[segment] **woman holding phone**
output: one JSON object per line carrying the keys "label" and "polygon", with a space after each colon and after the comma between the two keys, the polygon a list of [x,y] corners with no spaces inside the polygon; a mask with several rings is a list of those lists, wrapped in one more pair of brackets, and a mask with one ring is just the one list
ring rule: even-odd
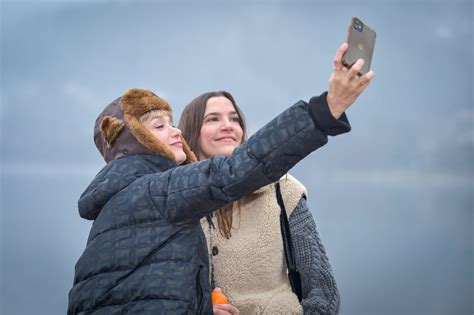
{"label": "woman holding phone", "polygon": [[[339,312],[340,299],[339,294],[329,261],[312,216],[307,205],[306,188],[290,175],[286,175],[278,180],[289,221],[296,264],[301,276],[302,298],[300,302],[292,290],[288,280],[279,218],[281,210],[276,197],[275,187],[273,183],[259,189],[238,200],[221,207],[213,216],[201,220],[208,244],[211,285],[220,287],[242,314],[328,314],[335,314]],[[222,91],[203,93],[189,103],[182,113],[179,125],[185,139],[200,161],[219,156],[230,156],[246,139],[246,126],[242,112],[229,92]],[[318,109],[313,115],[315,124],[329,135],[350,131],[350,127],[344,112],[338,109],[340,104],[351,104],[366,87],[374,75],[372,71],[359,78],[358,74],[363,64],[362,60],[357,61],[351,69],[345,68],[340,60],[349,46],[345,43],[339,49],[334,60],[334,71],[329,82],[329,91],[310,100],[309,105]],[[304,102],[300,101],[300,106],[309,106]]]}

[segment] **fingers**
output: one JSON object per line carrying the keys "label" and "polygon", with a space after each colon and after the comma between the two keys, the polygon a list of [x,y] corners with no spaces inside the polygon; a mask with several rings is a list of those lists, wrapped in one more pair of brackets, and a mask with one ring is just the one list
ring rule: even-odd
{"label": "fingers", "polygon": [[371,81],[375,74],[372,70],[367,73],[368,74],[363,75],[360,79],[360,84],[365,86],[366,85]]}
{"label": "fingers", "polygon": [[365,62],[363,59],[358,59],[354,65],[349,69],[349,76],[352,77],[356,77],[360,72]]}
{"label": "fingers", "polygon": [[[350,69],[343,67],[333,72],[329,81],[329,85],[327,97],[327,100],[331,114],[337,119],[356,101],[359,96],[365,89],[371,81],[374,76],[374,72],[370,71],[364,75],[358,76],[364,64],[364,60],[359,58]],[[340,47],[334,61],[334,66],[341,64],[340,53],[345,51],[349,47],[345,44]]]}
{"label": "fingers", "polygon": [[232,315],[232,314],[228,312],[223,310],[217,309],[214,307],[213,310],[213,315]]}
{"label": "fingers", "polygon": [[213,314],[216,315],[239,315],[240,313],[238,309],[234,306],[230,304],[216,304],[214,305],[213,306]]}
{"label": "fingers", "polygon": [[342,57],[347,49],[348,49],[348,45],[349,44],[345,43],[341,45],[336,53],[336,54],[333,61],[333,66],[335,70],[338,70],[342,68],[343,66],[342,61]]}
{"label": "fingers", "polygon": [[369,84],[371,80],[374,76],[374,72],[370,71],[364,75],[361,75],[359,79],[356,77],[360,75],[360,72],[365,62],[363,59],[358,59],[356,63],[348,70],[349,80],[349,81],[353,82],[353,85],[356,81],[359,86],[359,88],[364,87]]}

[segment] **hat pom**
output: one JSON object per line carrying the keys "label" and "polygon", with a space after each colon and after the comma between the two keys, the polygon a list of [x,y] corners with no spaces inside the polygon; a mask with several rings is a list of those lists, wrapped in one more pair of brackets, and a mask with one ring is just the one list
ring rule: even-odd
{"label": "hat pom", "polygon": [[124,127],[125,126],[124,122],[114,117],[109,116],[105,116],[101,121],[100,126],[101,133],[104,140],[107,144],[108,147],[111,148],[113,143],[120,133]]}

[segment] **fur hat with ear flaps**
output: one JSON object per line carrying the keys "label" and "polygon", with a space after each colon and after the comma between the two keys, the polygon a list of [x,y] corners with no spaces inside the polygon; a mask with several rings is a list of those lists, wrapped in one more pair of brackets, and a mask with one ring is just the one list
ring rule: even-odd
{"label": "fur hat with ear flaps", "polygon": [[[134,88],[127,90],[123,96],[117,99],[107,106],[97,119],[95,124],[94,133],[94,141],[99,151],[103,156],[106,162],[124,157],[128,155],[145,154],[158,154],[175,161],[174,153],[164,144],[159,140],[140,122],[140,118],[146,113],[153,110],[163,110],[172,113],[171,108],[166,101],[148,90]],[[183,143],[183,150],[186,155],[186,159],[183,164],[193,163],[197,161],[196,157],[187,144],[184,139],[181,139]]]}

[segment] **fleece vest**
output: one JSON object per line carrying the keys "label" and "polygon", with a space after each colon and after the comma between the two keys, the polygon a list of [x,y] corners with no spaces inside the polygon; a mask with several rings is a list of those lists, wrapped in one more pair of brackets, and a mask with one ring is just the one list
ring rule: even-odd
{"label": "fleece vest", "polygon": [[[276,198],[274,185],[270,184],[243,198],[240,210],[234,210],[233,219],[232,237],[227,239],[221,235],[217,229],[217,221],[214,215],[213,222],[216,230],[209,226],[207,220],[201,221],[208,245],[210,257],[213,267],[215,285],[221,288],[231,301],[239,310],[242,315],[249,314],[302,314],[303,310],[289,284],[282,242],[279,217],[280,211]],[[306,194],[304,186],[289,174],[280,179],[281,190],[288,216],[289,217],[304,193]]]}

